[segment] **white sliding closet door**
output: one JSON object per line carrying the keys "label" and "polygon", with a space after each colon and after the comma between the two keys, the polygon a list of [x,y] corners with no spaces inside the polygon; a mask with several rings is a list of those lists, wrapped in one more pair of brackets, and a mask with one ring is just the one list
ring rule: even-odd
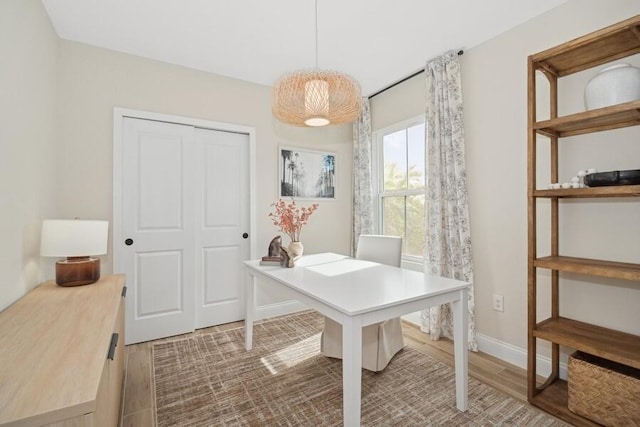
{"label": "white sliding closet door", "polygon": [[248,172],[249,136],[245,134],[197,128],[185,125],[133,118],[123,118],[121,165],[114,164],[114,170],[121,172],[121,239],[114,242],[116,270],[127,275],[126,343],[135,343],[190,332],[194,329],[243,319],[243,298],[241,276],[241,261],[249,258],[249,189]]}
{"label": "white sliding closet door", "polygon": [[244,319],[244,302],[243,295],[241,261],[248,259],[249,252],[248,229],[248,169],[249,141],[248,135],[244,134],[196,129],[195,134],[197,153],[196,175],[198,179],[196,187],[196,238],[199,261],[199,267],[196,273],[196,328],[200,328]]}

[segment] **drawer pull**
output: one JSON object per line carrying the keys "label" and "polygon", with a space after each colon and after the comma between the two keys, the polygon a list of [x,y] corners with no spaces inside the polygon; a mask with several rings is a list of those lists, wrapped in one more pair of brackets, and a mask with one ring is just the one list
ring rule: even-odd
{"label": "drawer pull", "polygon": [[114,360],[116,346],[117,346],[119,335],[118,333],[113,333],[112,335],[108,353],[107,358],[111,360]]}
{"label": "drawer pull", "polygon": [[122,290],[122,294],[121,295],[122,297],[126,297],[127,289],[127,288],[125,285]]}

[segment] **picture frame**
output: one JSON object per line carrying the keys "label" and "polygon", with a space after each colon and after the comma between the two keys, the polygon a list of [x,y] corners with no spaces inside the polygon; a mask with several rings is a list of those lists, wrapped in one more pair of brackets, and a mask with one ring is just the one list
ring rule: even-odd
{"label": "picture frame", "polygon": [[280,198],[313,199],[331,200],[336,198],[336,156],[334,152],[310,150],[293,147],[279,146],[279,153],[278,184]]}

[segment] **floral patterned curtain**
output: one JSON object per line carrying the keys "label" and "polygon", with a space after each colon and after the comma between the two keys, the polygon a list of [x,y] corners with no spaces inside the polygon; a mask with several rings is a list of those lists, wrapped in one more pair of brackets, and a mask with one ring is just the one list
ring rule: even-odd
{"label": "floral patterned curtain", "polygon": [[373,209],[372,186],[371,170],[372,166],[372,137],[369,98],[363,98],[362,107],[362,112],[358,120],[354,122],[353,127],[354,148],[353,149],[353,225],[351,249],[351,255],[355,256],[356,249],[358,238],[361,234],[373,234]]}
{"label": "floral patterned curtain", "polygon": [[[450,52],[426,63],[426,128],[427,150],[427,186],[425,216],[425,272],[441,276],[463,280],[473,283],[473,273],[467,187],[466,182],[462,95],[461,90],[459,56],[457,52]],[[453,339],[453,319],[451,307],[447,304],[422,312],[422,330],[430,333],[433,340],[438,340],[442,335]],[[474,292],[472,286],[468,294],[469,328],[469,350],[477,351],[474,309]]]}

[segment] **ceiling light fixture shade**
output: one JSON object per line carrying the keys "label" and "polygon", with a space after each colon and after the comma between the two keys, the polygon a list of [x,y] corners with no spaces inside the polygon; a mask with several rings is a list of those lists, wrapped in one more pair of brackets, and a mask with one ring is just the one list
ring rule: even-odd
{"label": "ceiling light fixture shade", "polygon": [[284,75],[273,87],[272,100],[272,107],[273,115],[282,122],[298,126],[322,126],[330,124],[334,125],[352,122],[357,119],[361,111],[362,98],[360,85],[351,77],[341,72],[326,70],[321,70],[316,68],[298,71]]}
{"label": "ceiling light fixture shade", "polygon": [[317,0],[315,4],[316,35],[316,67],[311,69],[305,69],[286,74],[275,83],[272,90],[272,111],[275,118],[282,122],[297,126],[310,126],[314,127],[347,123],[352,122],[359,117],[362,106],[361,88],[358,82],[349,75],[336,71],[318,69],[318,60]]}

